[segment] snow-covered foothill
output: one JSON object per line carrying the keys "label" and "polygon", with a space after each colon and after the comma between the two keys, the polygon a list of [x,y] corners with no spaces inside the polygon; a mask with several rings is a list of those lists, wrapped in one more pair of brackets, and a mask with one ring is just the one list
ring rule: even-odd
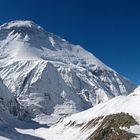
{"label": "snow-covered foothill", "polygon": [[[62,120],[56,125],[53,126],[48,129],[44,128],[40,128],[35,130],[36,134],[40,135],[41,136],[47,140],[78,140],[87,140],[94,134],[93,138],[95,138],[94,136],[96,135],[98,131],[97,131],[104,122],[104,119],[109,116],[112,117],[116,114],[116,117],[120,113],[121,115],[119,119],[119,121],[125,116],[129,117],[122,120],[122,124],[120,123],[119,131],[123,131],[124,133],[128,133],[128,135],[132,134],[136,136],[132,139],[139,140],[140,138],[140,107],[139,109],[140,103],[140,93],[139,89],[136,89],[133,93],[133,95],[127,96],[122,96],[116,97],[104,103],[101,103],[92,108],[87,110],[80,113],[75,114]],[[130,123],[131,121],[131,125],[127,127],[121,127],[121,125],[125,124],[126,119],[126,123]],[[106,130],[106,134],[109,133],[110,137],[113,132],[114,131],[107,131]],[[113,119],[110,123],[117,123],[117,119]],[[111,129],[114,129],[110,127],[112,126],[107,126]],[[106,125],[103,126],[105,127],[101,129],[105,129]],[[131,120],[127,120],[128,118]],[[131,119],[133,118],[133,122]],[[106,122],[108,121],[107,119]],[[95,134],[93,133],[96,132]],[[122,133],[120,136],[121,137]]]}

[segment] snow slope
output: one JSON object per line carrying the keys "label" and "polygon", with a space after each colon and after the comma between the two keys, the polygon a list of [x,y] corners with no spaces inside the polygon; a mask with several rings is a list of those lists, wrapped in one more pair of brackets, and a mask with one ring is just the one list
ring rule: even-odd
{"label": "snow slope", "polygon": [[[36,129],[42,126],[34,122],[27,122],[21,121],[19,120],[15,117],[7,112],[0,112],[0,140],[26,140],[24,139],[29,140],[44,140],[44,139],[40,137],[36,134],[35,133],[34,129]],[[19,133],[22,131],[23,129],[23,133]]]}
{"label": "snow slope", "polygon": [[[62,120],[56,125],[48,129],[42,128],[35,130],[36,134],[37,134],[47,140],[78,140],[89,140],[92,134],[97,135],[98,131],[97,131],[100,127],[104,121],[107,116],[113,117],[112,114],[116,114],[117,117],[118,113],[122,113],[120,119],[121,120],[125,114],[123,113],[128,113],[128,114],[126,114],[128,118],[128,115],[133,116],[129,118],[129,119],[133,117],[136,121],[138,123],[132,125],[132,122],[130,120],[126,122],[130,121],[131,125],[127,128],[128,127],[121,127],[122,123],[123,125],[127,119],[123,120],[119,125],[120,130],[124,130],[127,132],[135,134],[136,136],[135,140],[139,140],[140,138],[140,107],[139,109],[140,103],[140,90],[138,87],[131,95],[127,96],[122,96],[116,97],[104,103],[102,103],[88,110],[73,115]],[[105,133],[109,133],[110,137],[113,132],[114,131],[109,131]],[[106,128],[106,124],[101,130]],[[111,123],[114,123],[114,119],[113,121],[112,119]],[[109,130],[112,129],[110,125]],[[96,140],[95,136],[92,138]],[[108,121],[107,119],[106,122]],[[96,132],[95,134],[93,133]]]}
{"label": "snow slope", "polygon": [[63,39],[51,33],[47,32],[42,28],[31,21],[24,21],[20,20],[7,23],[0,26],[0,76],[3,81],[12,93],[14,93],[20,103],[24,108],[23,117],[31,118],[40,123],[46,123],[49,125],[56,123],[60,118],[85,110],[99,103],[104,102],[116,96],[121,95],[126,95],[133,91],[136,86],[128,80],[120,75],[116,72],[104,64],[97,58],[92,54],[88,52],[80,46],[71,44]]}

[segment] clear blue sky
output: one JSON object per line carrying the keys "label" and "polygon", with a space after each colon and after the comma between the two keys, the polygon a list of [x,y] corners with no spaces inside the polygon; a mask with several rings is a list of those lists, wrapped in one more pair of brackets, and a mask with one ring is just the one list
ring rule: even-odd
{"label": "clear blue sky", "polygon": [[27,19],[32,20],[46,29],[47,31],[52,32],[62,37],[75,44],[79,44],[94,54],[99,58],[105,63],[120,73],[136,83],[140,83],[140,28],[140,0],[131,0],[0,0],[0,24],[13,20],[20,19]]}

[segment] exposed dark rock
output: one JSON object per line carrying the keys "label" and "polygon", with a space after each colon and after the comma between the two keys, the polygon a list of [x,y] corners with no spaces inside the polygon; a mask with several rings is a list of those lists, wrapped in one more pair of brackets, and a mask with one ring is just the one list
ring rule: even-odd
{"label": "exposed dark rock", "polygon": [[[109,115],[104,118],[101,122],[100,126],[89,136],[87,140],[129,140],[137,136],[135,135],[137,134],[130,133],[126,131],[121,129],[121,127],[125,127],[130,128],[130,126],[134,126],[134,125],[138,124],[136,120],[131,116],[129,114],[123,113],[119,113],[117,114]],[[93,127],[96,125],[95,120],[93,120],[89,123],[89,127],[93,126]],[[94,124],[95,122],[95,125]]]}
{"label": "exposed dark rock", "polygon": [[86,128],[86,130],[90,129],[98,124],[101,119],[103,119],[103,116],[97,118],[95,118],[88,122],[81,130],[85,130]]}

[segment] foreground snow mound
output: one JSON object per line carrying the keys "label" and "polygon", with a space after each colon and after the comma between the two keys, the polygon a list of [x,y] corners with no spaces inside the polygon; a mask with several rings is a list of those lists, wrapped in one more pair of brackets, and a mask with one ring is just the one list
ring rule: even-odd
{"label": "foreground snow mound", "polygon": [[42,123],[46,123],[50,125],[56,123],[60,118],[89,108],[97,104],[108,100],[116,96],[121,95],[126,95],[132,92],[135,87],[136,86],[126,79],[104,64],[98,59],[93,55],[85,50],[79,45],[73,45],[61,38],[51,33],[46,32],[43,28],[30,21],[11,21],[13,22],[6,23],[0,26],[0,76],[11,92],[14,93],[18,100],[25,110],[22,116],[26,118],[34,118],[35,121]]}
{"label": "foreground snow mound", "polygon": [[[132,139],[139,140],[140,138],[140,107],[139,109],[140,103],[140,91],[139,89],[139,94],[135,95],[134,94],[129,96],[120,96],[110,100],[105,103],[102,103],[90,109],[80,113],[73,115],[62,120],[55,126],[52,126],[52,127],[48,129],[42,128],[36,130],[36,133],[44,138],[48,140],[79,140],[93,140],[105,139],[109,140],[120,139],[124,139],[128,140]],[[136,90],[137,92],[138,94],[138,90]]]}

